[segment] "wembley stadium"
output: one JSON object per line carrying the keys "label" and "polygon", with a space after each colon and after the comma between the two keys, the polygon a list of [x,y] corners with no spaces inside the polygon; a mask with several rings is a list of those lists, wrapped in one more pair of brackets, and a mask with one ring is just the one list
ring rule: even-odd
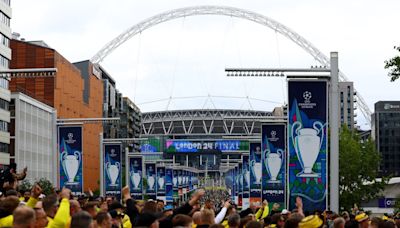
{"label": "wembley stadium", "polygon": [[146,159],[153,160],[157,160],[172,161],[175,166],[191,167],[206,173],[211,179],[218,180],[223,171],[229,168],[229,163],[233,164],[241,159],[242,154],[249,154],[249,143],[252,141],[259,141],[261,138],[261,126],[263,122],[270,121],[283,120],[286,112],[284,107],[276,107],[273,111],[269,112],[265,111],[245,110],[215,109],[205,109],[185,110],[163,111],[142,113],[142,132],[141,137],[147,139],[142,142],[141,147],[142,153],[147,155]]}

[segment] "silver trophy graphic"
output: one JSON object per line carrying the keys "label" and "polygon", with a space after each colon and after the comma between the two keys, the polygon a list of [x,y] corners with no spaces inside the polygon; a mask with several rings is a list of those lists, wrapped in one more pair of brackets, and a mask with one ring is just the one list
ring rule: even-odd
{"label": "silver trophy graphic", "polygon": [[182,175],[179,175],[178,178],[178,185],[181,185],[182,183]]}
{"label": "silver trophy graphic", "polygon": [[116,184],[117,179],[119,175],[120,167],[121,169],[120,164],[119,162],[115,162],[114,166],[113,164],[112,166],[111,162],[107,162],[105,165],[107,175],[111,183],[110,182],[109,186],[118,186],[118,184]]}
{"label": "silver trophy graphic", "polygon": [[164,177],[162,175],[162,174],[161,172],[158,178],[158,182],[157,180],[160,191],[162,189],[164,189],[164,182],[165,184]]}
{"label": "silver trophy graphic", "polygon": [[152,173],[152,167],[150,167],[149,170],[147,179],[148,183],[148,189],[150,190],[154,190],[155,178],[153,174],[149,174]]}
{"label": "silver trophy graphic", "polygon": [[79,184],[73,180],[75,179],[75,178],[77,174],[81,160],[81,155],[79,151],[75,151],[73,155],[68,155],[68,152],[64,150],[61,154],[62,164],[63,169],[65,174],[66,174],[68,179],[67,184]]}
{"label": "silver trophy graphic", "polygon": [[262,168],[261,162],[256,162],[255,160],[251,160],[250,164],[250,168],[252,173],[256,180],[255,184],[261,184],[262,171],[261,167]]}
{"label": "silver trophy graphic", "polygon": [[178,178],[174,176],[173,179],[173,186],[177,187],[175,186],[177,186],[177,181],[178,183],[177,179]]}
{"label": "silver trophy graphic", "polygon": [[[298,121],[293,123],[291,130],[292,142],[296,152],[297,156],[302,167],[304,170],[297,174],[298,177],[318,177],[321,175],[313,172],[312,169],[317,158],[321,147],[324,136],[324,126],[321,122],[317,121],[313,123],[313,128],[303,128],[302,123]],[[321,134],[321,136],[317,135]]]}
{"label": "silver trophy graphic", "polygon": [[245,168],[243,175],[245,183],[248,189],[250,186],[250,172],[246,169]]}
{"label": "silver trophy graphic", "polygon": [[131,170],[130,173],[130,177],[131,181],[133,184],[134,189],[137,190],[138,190],[141,182],[141,171],[136,172],[133,170]]}
{"label": "silver trophy graphic", "polygon": [[264,164],[267,171],[270,177],[270,180],[269,178],[268,183],[279,183],[282,181],[278,180],[277,179],[278,175],[283,163],[283,155],[284,153],[282,149],[276,149],[277,153],[270,153],[272,152],[268,149],[267,148],[264,152]]}

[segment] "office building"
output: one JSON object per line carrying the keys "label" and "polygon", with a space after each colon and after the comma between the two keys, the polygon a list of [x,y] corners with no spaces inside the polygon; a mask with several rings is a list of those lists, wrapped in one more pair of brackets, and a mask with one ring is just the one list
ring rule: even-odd
{"label": "office building", "polygon": [[10,158],[11,162],[16,162],[20,168],[28,167],[27,179],[32,183],[41,178],[49,179],[53,184],[57,184],[57,154],[53,152],[57,150],[55,126],[57,117],[55,109],[25,94],[19,92],[11,93],[10,111],[11,115],[10,134],[11,134],[10,153]]}
{"label": "office building", "polygon": [[380,101],[375,104],[375,112],[373,115],[372,132],[376,142],[377,149],[381,156],[381,161],[380,170],[383,175],[390,174],[396,176],[400,176],[400,101]]}
{"label": "office building", "polygon": [[[14,69],[35,68],[56,69],[54,75],[50,76],[37,76],[17,78],[13,78],[10,82],[10,90],[14,92],[22,92],[52,107],[57,110],[57,119],[86,118],[97,118],[102,117],[103,93],[103,84],[101,79],[91,64],[87,65],[86,71],[82,71],[66,59],[58,52],[42,41],[29,42],[20,40],[11,40],[12,58],[10,68]],[[99,135],[102,131],[102,123],[82,124],[84,142],[83,140],[83,182],[85,191],[89,188],[95,190],[99,188],[98,183],[100,178]]]}
{"label": "office building", "polygon": [[341,125],[345,125],[350,129],[355,129],[355,126],[357,123],[354,118],[358,115],[355,112],[356,108],[355,103],[355,94],[353,84],[353,82],[339,82],[340,104],[340,117]]}
{"label": "office building", "polygon": [[[9,81],[6,74],[1,74],[0,81],[0,167],[10,164],[10,158],[8,149],[10,141],[10,137],[9,128],[10,119],[9,104],[10,100]],[[10,21],[12,13],[10,5],[10,0],[0,0],[0,71],[8,70],[11,57],[10,40],[12,36],[10,25]]]}

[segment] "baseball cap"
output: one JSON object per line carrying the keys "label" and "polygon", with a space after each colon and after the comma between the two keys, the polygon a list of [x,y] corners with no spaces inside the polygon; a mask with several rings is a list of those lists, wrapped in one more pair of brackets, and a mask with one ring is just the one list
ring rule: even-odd
{"label": "baseball cap", "polygon": [[290,212],[286,209],[283,209],[281,213],[283,215],[288,214]]}
{"label": "baseball cap", "polygon": [[303,218],[299,224],[299,228],[316,228],[320,227],[323,223],[323,221],[316,215],[310,215],[312,216],[308,216],[304,218]]}
{"label": "baseball cap", "polygon": [[124,208],[122,204],[121,203],[117,201],[113,201],[109,206],[110,207],[108,207],[110,211],[113,210],[118,209],[122,209]]}

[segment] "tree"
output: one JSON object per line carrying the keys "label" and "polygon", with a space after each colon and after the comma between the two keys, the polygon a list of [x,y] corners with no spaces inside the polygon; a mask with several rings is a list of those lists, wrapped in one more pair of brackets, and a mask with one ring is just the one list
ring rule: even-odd
{"label": "tree", "polygon": [[339,189],[340,193],[340,208],[346,210],[350,210],[354,204],[360,205],[361,202],[368,201],[377,197],[382,193],[382,191],[388,182],[389,178],[383,177],[379,182],[377,179],[380,160],[380,156],[376,150],[375,145],[372,139],[361,142],[359,135],[354,131],[349,130],[346,126],[342,126],[339,141],[339,165],[340,185]]}
{"label": "tree", "polygon": [[[385,61],[385,69],[389,69],[389,73],[388,74],[391,78],[391,80],[392,82],[396,80],[400,77],[400,55],[398,55],[390,59]],[[400,47],[396,47],[395,45],[394,49],[400,52]]]}
{"label": "tree", "polygon": [[42,189],[43,194],[47,195],[45,196],[52,194],[54,191],[53,185],[52,184],[48,179],[44,178],[40,178],[38,182],[37,180],[37,183]]}

